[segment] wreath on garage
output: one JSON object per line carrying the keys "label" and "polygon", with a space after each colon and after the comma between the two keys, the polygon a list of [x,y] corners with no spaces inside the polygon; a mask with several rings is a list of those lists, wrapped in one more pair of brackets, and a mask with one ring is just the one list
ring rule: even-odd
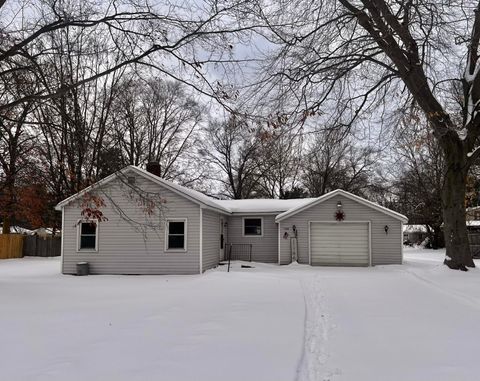
{"label": "wreath on garage", "polygon": [[336,221],[343,221],[345,218],[345,213],[341,210],[337,210],[335,213],[335,217]]}

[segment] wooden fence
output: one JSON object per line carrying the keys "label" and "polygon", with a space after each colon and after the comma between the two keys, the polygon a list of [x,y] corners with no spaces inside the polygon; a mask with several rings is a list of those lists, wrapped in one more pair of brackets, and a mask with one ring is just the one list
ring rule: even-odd
{"label": "wooden fence", "polygon": [[23,255],[26,256],[52,257],[61,255],[61,237],[57,236],[53,236],[41,237],[37,235],[32,235],[27,237],[26,235],[23,250]]}
{"label": "wooden fence", "polygon": [[0,234],[0,259],[17,258],[21,258],[23,255],[23,245],[25,236],[18,234]]}

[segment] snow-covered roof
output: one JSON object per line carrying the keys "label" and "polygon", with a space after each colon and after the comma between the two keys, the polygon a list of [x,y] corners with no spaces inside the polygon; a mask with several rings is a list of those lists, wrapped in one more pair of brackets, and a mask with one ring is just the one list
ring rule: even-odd
{"label": "snow-covered roof", "polygon": [[280,213],[312,201],[317,199],[315,198],[304,198],[302,199],[253,199],[231,200],[216,200],[216,203],[229,210],[233,213]]}
{"label": "snow-covered roof", "polygon": [[132,172],[136,173],[196,203],[225,214],[242,213],[242,214],[269,213],[275,214],[279,213],[276,218],[277,221],[337,195],[337,193],[392,216],[404,222],[407,222],[407,217],[345,191],[341,190],[336,190],[320,197],[316,198],[290,199],[285,200],[271,199],[222,200],[217,200],[202,193],[161,178],[143,169],[131,165],[115,173],[75,194],[57,204],[55,209],[60,210],[71,202],[92,190],[105,185],[119,176]]}
{"label": "snow-covered roof", "polygon": [[[54,229],[52,228],[48,228],[40,227],[42,228],[38,228],[32,231],[33,234],[44,235],[53,235],[54,231]],[[61,231],[60,233],[59,229],[55,229],[55,233],[56,235],[60,235]]]}
{"label": "snow-covered roof", "polygon": [[132,170],[143,176],[168,188],[176,193],[180,194],[191,200],[219,210],[228,213],[232,212],[229,209],[219,204],[218,201],[202,193],[195,190],[191,189],[161,178],[145,170],[135,166],[129,166]]}
{"label": "snow-covered roof", "polygon": [[327,200],[338,195],[341,195],[364,205],[370,207],[399,220],[404,223],[408,222],[407,217],[401,214],[384,207],[348,192],[340,189],[338,189],[324,195],[310,201],[311,202],[304,203],[287,211],[280,214],[275,218],[277,222],[296,214],[311,207]]}
{"label": "snow-covered roof", "polygon": [[212,198],[203,194],[203,193],[190,189],[161,178],[145,170],[135,166],[131,165],[126,167],[117,173],[115,173],[105,178],[77,193],[62,201],[55,206],[55,210],[61,210],[61,208],[67,205],[72,201],[93,190],[108,183],[121,175],[125,176],[128,172],[134,172],[159,184],[174,192],[183,196],[190,200],[225,213],[230,214],[230,210],[220,205]]}
{"label": "snow-covered roof", "polygon": [[466,221],[466,225],[469,226],[480,226],[480,220],[473,220],[469,221]]}
{"label": "snow-covered roof", "polygon": [[[308,202],[314,200],[313,198],[280,200],[274,199],[255,199],[233,200],[217,200],[202,193],[161,178],[141,168],[134,166],[129,166],[121,170],[124,176],[128,172],[134,172],[159,184],[174,192],[202,205],[215,209],[226,214],[239,213],[280,213]],[[56,207],[57,210],[61,210],[61,208],[82,195],[94,189],[104,185],[116,178],[120,174],[113,174],[98,182],[76,194],[60,202]]]}
{"label": "snow-covered roof", "polygon": [[427,231],[426,227],[425,225],[413,224],[407,224],[403,226],[403,232],[409,233],[418,232],[426,233]]}
{"label": "snow-covered roof", "polygon": [[468,212],[471,212],[480,210],[480,206],[476,206],[474,207],[470,207],[466,208],[467,213]]}
{"label": "snow-covered roof", "polygon": [[[24,228],[20,226],[11,226],[10,229],[11,233],[24,234],[29,235],[33,234],[33,231],[29,229]],[[0,225],[0,234],[2,234],[2,230]]]}

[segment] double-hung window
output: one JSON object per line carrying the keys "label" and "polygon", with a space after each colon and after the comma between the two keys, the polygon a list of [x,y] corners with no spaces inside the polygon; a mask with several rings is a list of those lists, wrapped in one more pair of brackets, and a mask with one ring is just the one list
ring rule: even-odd
{"label": "double-hung window", "polygon": [[186,219],[172,219],[166,221],[166,250],[171,250],[186,251],[187,247],[187,223]]}
{"label": "double-hung window", "polygon": [[80,221],[78,225],[78,250],[81,251],[85,250],[86,251],[98,251],[98,221]]}
{"label": "double-hung window", "polygon": [[262,218],[244,218],[243,221],[243,235],[246,236],[263,236]]}

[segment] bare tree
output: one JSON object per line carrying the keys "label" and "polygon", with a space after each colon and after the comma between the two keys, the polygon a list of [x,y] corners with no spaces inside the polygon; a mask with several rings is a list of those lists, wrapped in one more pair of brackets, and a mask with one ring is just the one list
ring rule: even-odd
{"label": "bare tree", "polygon": [[[232,96],[220,80],[210,80],[205,69],[210,65],[224,66],[234,62],[231,52],[236,39],[235,35],[250,28],[235,23],[230,14],[247,1],[189,1],[178,3],[167,0],[154,1],[108,0],[99,2],[94,0],[78,1],[23,0],[18,2],[0,2],[0,16],[3,22],[0,28],[0,37],[6,42],[0,50],[0,76],[16,73],[28,73],[35,77],[36,81],[30,92],[0,105],[0,110],[26,102],[56,98],[71,92],[73,88],[97,80],[101,77],[133,65],[140,65],[155,69],[160,74],[189,84],[199,92],[222,102]],[[106,62],[101,68],[71,82],[66,81],[50,71],[50,61],[58,52],[51,44],[50,35],[60,32],[75,33],[85,39],[100,35],[104,40],[102,53],[109,53],[117,58]],[[91,45],[94,54],[97,45]]]}
{"label": "bare tree", "polygon": [[442,235],[443,216],[442,211],[442,187],[444,180],[444,158],[436,140],[433,136],[432,132],[422,126],[426,122],[420,114],[416,119],[415,127],[411,127],[412,123],[411,118],[406,118],[397,136],[397,142],[395,146],[396,153],[395,157],[398,170],[394,186],[398,201],[398,210],[409,218],[410,223],[426,225],[431,244],[435,248],[441,247],[445,244]]}
{"label": "bare tree", "polygon": [[339,128],[327,129],[314,133],[314,140],[308,149],[303,161],[303,182],[311,197],[317,197],[336,189],[342,189],[361,196],[366,196],[368,192],[372,187],[372,179],[374,176],[376,152],[370,147],[361,148],[355,147],[353,140],[347,133],[345,129]]}
{"label": "bare tree", "polygon": [[[35,147],[33,134],[30,123],[32,112],[35,106],[32,101],[1,110],[0,113],[0,215],[3,219],[2,232],[7,235],[10,231],[10,225],[15,219],[19,201],[17,191],[22,179],[28,178],[28,168],[34,164],[30,153]],[[17,98],[29,93],[32,80],[30,76],[15,72],[0,77],[0,103],[8,103]]]}
{"label": "bare tree", "polygon": [[280,48],[270,62],[264,82],[266,91],[278,85],[289,98],[296,100],[296,110],[303,115],[312,111],[339,113],[348,126],[376,116],[382,116],[398,107],[413,103],[421,109],[441,148],[446,162],[442,194],[444,225],[447,252],[445,264],[451,268],[464,270],[475,265],[470,252],[465,223],[465,189],[468,170],[480,153],[477,147],[480,130],[480,69],[479,52],[480,30],[480,3],[471,1],[435,1],[345,0],[332,1],[314,0],[298,0],[286,3],[282,1],[266,7],[257,2],[249,8],[258,16],[256,22],[264,22],[268,31],[262,32],[269,41]]}
{"label": "bare tree", "polygon": [[264,197],[275,198],[285,198],[291,190],[297,187],[298,183],[302,158],[302,153],[303,141],[301,131],[286,123],[276,128],[265,129],[258,134],[258,146],[256,158],[259,176],[258,175],[259,191]]}
{"label": "bare tree", "polygon": [[221,183],[224,189],[219,196],[237,199],[251,198],[255,197],[259,179],[257,154],[258,144],[256,127],[251,127],[247,121],[243,118],[232,114],[227,121],[217,121],[213,122],[209,125],[204,143],[200,153],[204,158],[206,164],[213,165],[217,172],[213,179]]}
{"label": "bare tree", "polygon": [[202,110],[198,103],[186,94],[184,87],[179,82],[167,81],[155,77],[144,80],[136,76],[121,83],[118,88],[118,92],[112,112],[115,133],[114,140],[115,145],[121,149],[124,164],[141,165],[152,161],[160,163],[161,177],[168,179],[174,179],[183,173],[181,162],[193,148],[195,142],[197,129],[202,117]]}

